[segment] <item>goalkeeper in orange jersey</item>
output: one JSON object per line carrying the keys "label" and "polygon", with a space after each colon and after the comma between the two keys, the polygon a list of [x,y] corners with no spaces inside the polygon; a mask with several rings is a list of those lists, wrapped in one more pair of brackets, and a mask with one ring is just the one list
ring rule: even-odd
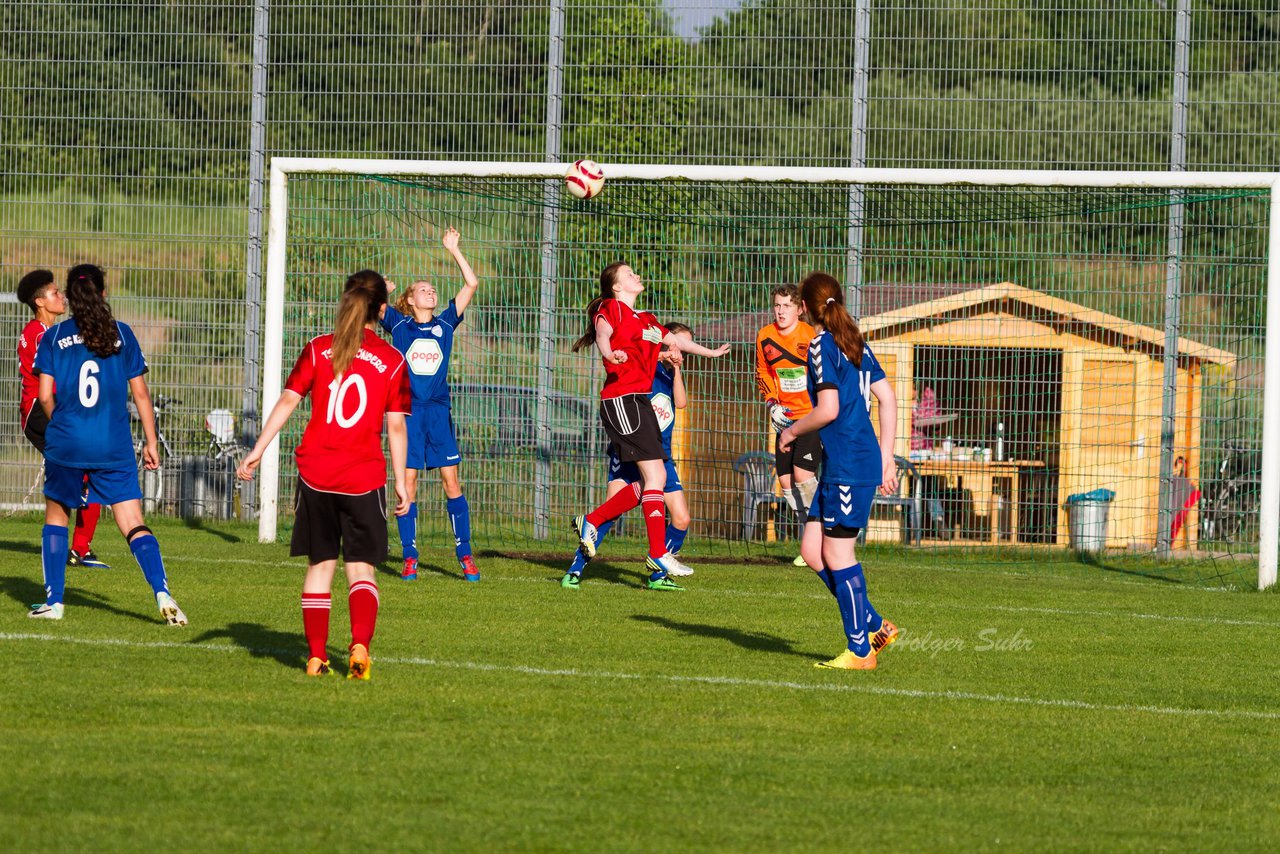
{"label": "goalkeeper in orange jersey", "polygon": [[[807,390],[807,361],[809,345],[816,333],[813,327],[800,319],[801,307],[798,288],[792,284],[776,286],[772,292],[774,321],[759,330],[756,343],[756,375],[758,388],[768,407],[769,419],[776,434],[809,413],[812,407]],[[786,450],[775,450],[775,467],[785,500],[801,519],[806,518],[818,484],[816,473],[822,457],[821,443],[816,431],[800,437]],[[803,558],[796,558],[797,565],[803,565]]]}

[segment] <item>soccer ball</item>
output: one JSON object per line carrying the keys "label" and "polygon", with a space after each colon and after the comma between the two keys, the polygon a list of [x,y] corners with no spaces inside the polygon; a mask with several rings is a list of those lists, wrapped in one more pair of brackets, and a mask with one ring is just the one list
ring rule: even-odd
{"label": "soccer ball", "polygon": [[582,159],[575,162],[568,171],[565,177],[565,184],[570,194],[579,199],[589,199],[599,194],[604,184],[604,174],[598,164],[591,160]]}

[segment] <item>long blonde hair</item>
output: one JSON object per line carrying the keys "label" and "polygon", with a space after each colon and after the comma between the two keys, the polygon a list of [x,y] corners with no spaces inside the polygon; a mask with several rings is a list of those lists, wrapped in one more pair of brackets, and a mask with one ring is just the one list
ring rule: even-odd
{"label": "long blonde hair", "polygon": [[377,320],[380,308],[387,302],[388,294],[386,282],[380,274],[371,270],[363,270],[351,275],[348,279],[338,306],[331,356],[331,361],[335,375],[343,374],[350,366],[361,344],[366,324]]}
{"label": "long blonde hair", "polygon": [[861,367],[865,339],[858,325],[845,308],[843,289],[838,281],[828,273],[814,272],[806,276],[800,287],[801,298],[810,316],[833,336],[839,348],[855,366]]}

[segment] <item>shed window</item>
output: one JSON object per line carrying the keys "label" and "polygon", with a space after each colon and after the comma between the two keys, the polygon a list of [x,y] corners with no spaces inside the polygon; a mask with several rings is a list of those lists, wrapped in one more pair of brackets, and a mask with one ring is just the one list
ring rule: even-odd
{"label": "shed window", "polygon": [[1081,422],[1081,443],[1086,446],[1127,446],[1135,442],[1136,432],[1135,395],[1137,362],[1090,359],[1085,359],[1083,363],[1084,371]]}

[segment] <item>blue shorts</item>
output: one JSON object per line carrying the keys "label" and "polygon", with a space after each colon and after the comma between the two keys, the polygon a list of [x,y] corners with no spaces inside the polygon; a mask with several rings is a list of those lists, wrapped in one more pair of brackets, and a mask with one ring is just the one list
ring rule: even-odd
{"label": "blue shorts", "polygon": [[[637,464],[633,462],[621,462],[612,444],[608,448],[608,464],[609,480],[622,480],[629,484],[638,483],[642,481]],[[675,463],[670,459],[664,459],[667,474],[663,494],[684,491]]]}
{"label": "blue shorts", "polygon": [[408,437],[407,468],[413,470],[438,468],[458,465],[461,461],[461,456],[457,443],[449,405],[435,403],[419,403],[414,401],[413,410],[406,418]]}
{"label": "blue shorts", "polygon": [[879,486],[853,486],[829,483],[820,483],[809,513],[808,521],[820,521],[824,529],[843,528],[860,530],[866,527],[874,498]]}
{"label": "blue shorts", "polygon": [[112,505],[142,498],[136,464],[124,465],[118,467],[89,469],[63,466],[46,459],[44,496],[69,507],[83,506],[87,479],[87,502]]}

